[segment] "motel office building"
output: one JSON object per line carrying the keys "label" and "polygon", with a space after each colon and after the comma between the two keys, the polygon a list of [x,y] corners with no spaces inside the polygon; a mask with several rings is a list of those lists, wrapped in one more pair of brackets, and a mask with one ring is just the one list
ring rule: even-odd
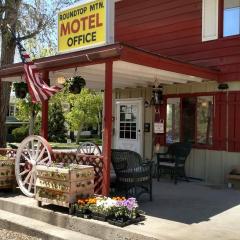
{"label": "motel office building", "polygon": [[[111,140],[113,148],[118,148],[134,150],[147,159],[155,159],[155,149],[163,150],[168,144],[181,141],[187,141],[192,143],[193,148],[186,164],[186,172],[189,177],[200,179],[210,184],[223,184],[227,182],[226,176],[233,167],[240,164],[240,129],[238,125],[240,118],[240,0],[147,0],[115,0],[115,9],[115,29],[114,44],[67,54],[63,54],[37,60],[36,64],[39,69],[48,73],[45,80],[49,77],[53,86],[58,74],[80,75],[85,78],[87,87],[95,89],[105,89],[105,123],[104,140],[107,140],[103,147],[104,162],[109,170]],[[20,82],[23,68],[20,63],[0,69],[1,81],[12,76],[12,81],[16,81],[17,74]],[[153,85],[162,87],[163,97],[160,105],[153,106],[152,102],[153,90]],[[43,136],[47,136],[47,106],[43,105],[44,117]],[[113,112],[107,108],[112,102]],[[113,100],[111,98],[113,84]],[[110,180],[105,177],[105,183]],[[112,59],[107,59],[110,54]],[[157,124],[158,129],[153,127]]]}
{"label": "motel office building", "polygon": [[[219,81],[213,81],[191,82],[189,77],[175,83],[174,75],[159,79],[157,75],[153,76],[155,83],[162,83],[164,96],[163,104],[156,109],[147,105],[152,99],[152,88],[147,86],[123,89],[115,89],[114,94],[114,109],[115,113],[113,134],[113,147],[118,147],[134,149],[148,159],[152,159],[156,145],[163,147],[173,142],[182,141],[190,141],[194,145],[186,164],[186,172],[189,177],[201,179],[210,184],[223,184],[227,182],[226,176],[233,167],[240,164],[240,34],[240,1],[234,0],[186,0],[182,1],[154,0],[143,1],[139,0],[124,0],[116,3],[115,41],[123,42],[135,47],[180,61],[219,71]],[[164,134],[154,134],[153,130],[154,122],[160,122],[164,123]],[[141,130],[135,135],[135,122]],[[132,120],[127,113],[133,112],[135,116]],[[139,69],[139,78],[144,77],[144,73]],[[124,121],[128,121],[127,129],[123,128]],[[150,129],[143,129],[146,124],[150,123]]]}

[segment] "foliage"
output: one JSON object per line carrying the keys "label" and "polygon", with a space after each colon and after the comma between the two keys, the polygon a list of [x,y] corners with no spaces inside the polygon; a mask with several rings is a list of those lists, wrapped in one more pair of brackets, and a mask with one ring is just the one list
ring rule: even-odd
{"label": "foliage", "polygon": [[23,99],[19,99],[16,101],[16,105],[18,110],[16,115],[17,119],[21,120],[22,121],[29,122],[29,135],[36,134],[38,134],[40,130],[40,124],[41,120],[40,113],[41,107],[39,104],[35,104],[31,102],[30,97],[29,95],[27,98]]}
{"label": "foliage", "polygon": [[[50,49],[49,52],[56,47],[56,32],[56,20],[55,16],[57,11],[68,4],[76,2],[72,0],[57,0],[53,1],[45,0],[6,0],[4,1],[0,1],[0,27],[1,43],[0,47],[1,51],[0,62],[1,66],[13,63],[14,61],[16,44],[11,34],[8,30],[7,25],[9,25],[14,33],[19,33],[20,40],[26,40],[34,38],[36,41],[36,47],[32,47],[30,53],[34,53],[36,57],[39,56],[42,49]],[[7,82],[0,82],[0,93],[1,98],[0,109],[0,146],[6,146],[6,128],[5,121],[7,113],[7,107],[9,103],[11,87],[11,83]]]}
{"label": "foliage", "polygon": [[106,216],[111,216],[117,218],[121,217],[125,217],[131,219],[135,219],[141,212],[138,208],[138,204],[135,198],[130,198],[126,199],[123,197],[114,197],[112,198],[101,196],[97,197],[89,198],[82,199],[79,199],[75,207],[77,210],[83,213],[86,212],[95,214],[99,215],[100,214]]}
{"label": "foliage", "polygon": [[13,130],[12,133],[13,137],[15,142],[20,142],[24,140],[28,135],[28,130],[29,132],[28,126],[24,125],[25,126],[22,126]]}
{"label": "foliage", "polygon": [[71,94],[68,95],[68,101],[71,107],[71,111],[67,112],[65,115],[67,121],[69,125],[71,130],[81,131],[84,128],[86,128],[90,126],[95,126],[100,125],[100,113],[102,110],[102,94],[98,94],[94,92],[92,92],[88,89],[83,89],[80,94],[77,95]]}
{"label": "foliage", "polygon": [[56,103],[55,101],[51,106],[50,104],[49,119],[49,132],[48,130],[49,136],[49,140],[55,142],[65,142],[66,140],[66,134],[65,119],[63,113],[62,107],[60,102]]}

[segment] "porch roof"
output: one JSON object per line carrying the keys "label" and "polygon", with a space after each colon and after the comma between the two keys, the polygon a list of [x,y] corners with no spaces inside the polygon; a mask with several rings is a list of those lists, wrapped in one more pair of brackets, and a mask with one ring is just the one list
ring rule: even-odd
{"label": "porch roof", "polygon": [[[220,72],[215,70],[210,69],[179,61],[156,54],[152,53],[120,43],[110,45],[81,51],[80,51],[42,58],[35,61],[37,68],[41,71],[48,71],[52,84],[59,77],[63,77],[68,78],[75,75],[80,75],[86,79],[88,88],[103,89],[105,80],[105,63],[109,60],[114,60],[113,71],[113,87],[118,88],[152,86],[156,80],[160,84],[167,84],[208,81],[211,80],[218,81]],[[22,63],[17,63],[15,64],[7,65],[0,68],[0,79],[3,81],[22,81],[24,72],[23,65]]]}

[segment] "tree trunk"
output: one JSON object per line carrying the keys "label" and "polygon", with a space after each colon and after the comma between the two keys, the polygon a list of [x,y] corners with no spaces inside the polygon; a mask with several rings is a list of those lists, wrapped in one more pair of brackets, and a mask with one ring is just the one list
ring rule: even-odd
{"label": "tree trunk", "polygon": [[29,125],[29,135],[34,135],[34,129],[36,116],[35,112],[32,106],[30,109]]}
{"label": "tree trunk", "polygon": [[[11,83],[7,82],[0,81],[0,147],[5,147],[6,145],[6,118],[9,107],[10,94],[11,90]],[[6,25],[2,26],[1,27],[1,67],[8,64],[12,64],[14,61],[15,52],[16,44],[11,35],[9,31],[7,30]],[[9,24],[14,32],[16,31],[16,21],[18,14],[19,8],[21,1],[22,0],[6,0],[5,3],[6,6],[14,7],[15,8],[14,12],[11,8],[5,10],[5,15],[1,14],[0,18],[5,20],[5,22]]]}
{"label": "tree trunk", "polygon": [[[6,118],[9,107],[10,94],[11,90],[11,83],[9,82],[2,82],[1,80],[0,93],[0,147],[5,147],[6,145]],[[2,32],[2,41],[1,62],[1,66],[5,66],[4,65],[13,63],[14,59],[15,49],[15,44],[12,39],[9,39],[9,34],[7,33]]]}
{"label": "tree trunk", "polygon": [[80,140],[80,136],[82,129],[82,128],[81,126],[78,130],[76,138],[76,144],[78,144]]}

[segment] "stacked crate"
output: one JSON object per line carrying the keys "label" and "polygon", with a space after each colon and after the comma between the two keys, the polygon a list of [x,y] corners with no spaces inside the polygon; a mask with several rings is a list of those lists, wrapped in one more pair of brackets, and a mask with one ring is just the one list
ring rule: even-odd
{"label": "stacked crate", "polygon": [[14,159],[3,156],[0,155],[0,189],[13,189],[16,184],[15,183],[15,178],[14,163]]}
{"label": "stacked crate", "polygon": [[75,203],[78,197],[86,197],[90,195],[94,194],[94,169],[92,166],[72,164],[65,168],[59,167],[37,166],[36,196],[40,206],[42,202],[57,205],[66,207],[70,207],[72,203]]}

